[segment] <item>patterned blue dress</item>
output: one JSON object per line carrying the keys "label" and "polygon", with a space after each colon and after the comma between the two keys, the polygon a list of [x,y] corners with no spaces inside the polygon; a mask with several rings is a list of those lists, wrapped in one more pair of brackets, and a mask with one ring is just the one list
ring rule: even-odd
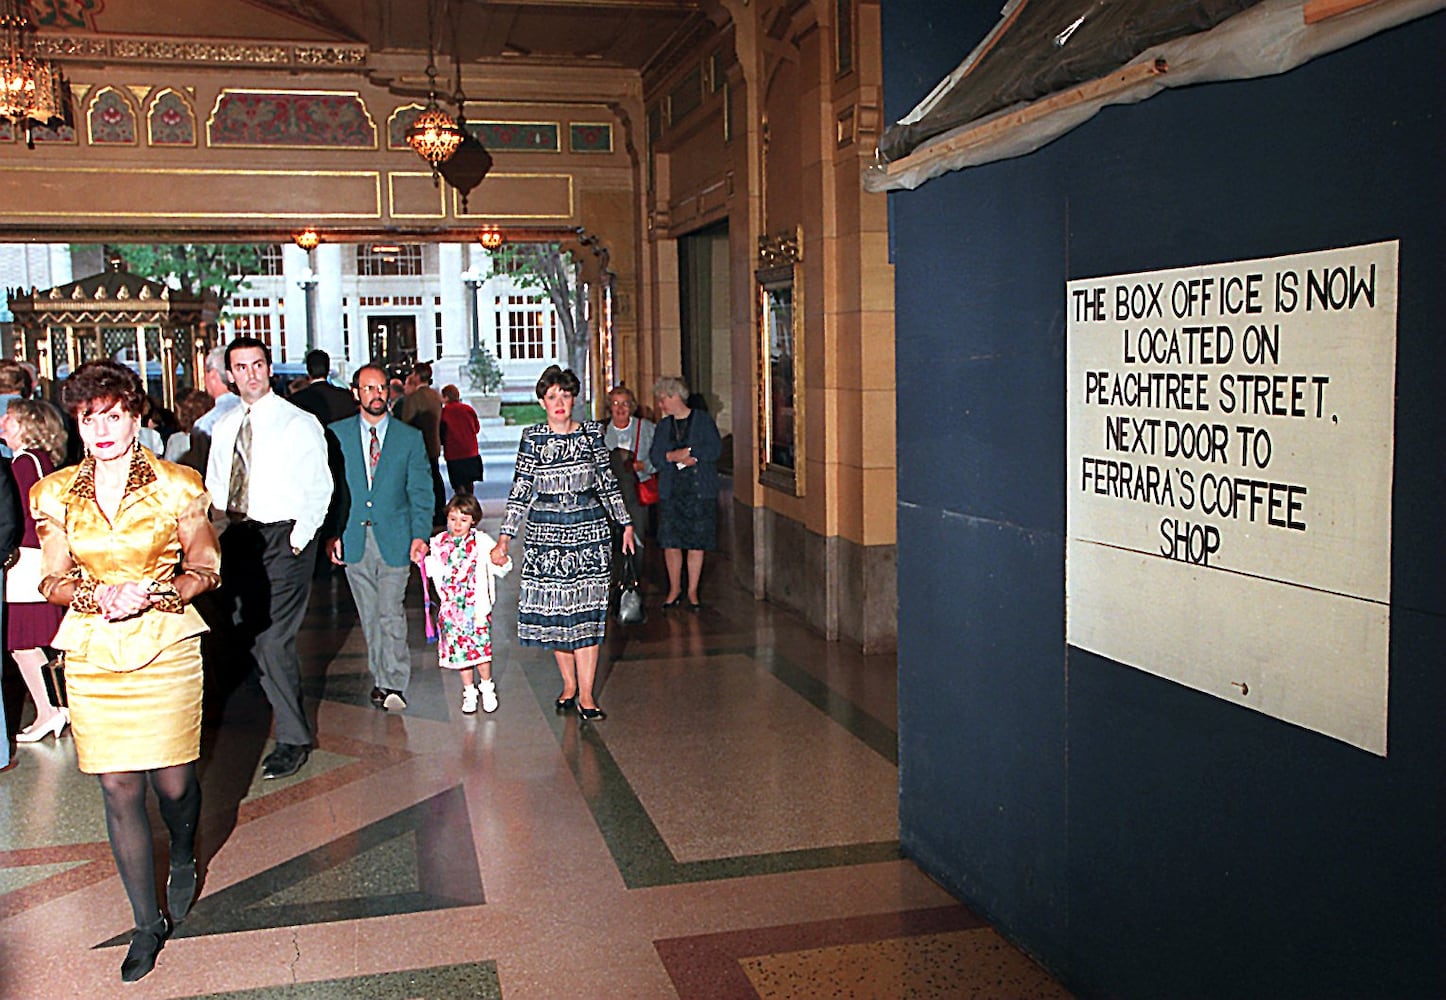
{"label": "patterned blue dress", "polygon": [[514,478],[500,530],[502,534],[517,538],[524,520],[529,523],[521,572],[517,638],[522,643],[566,652],[601,643],[604,634],[610,593],[611,518],[621,527],[631,523],[611,468],[601,423],[588,420],[570,434],[556,434],[545,423],[527,428],[521,437]]}

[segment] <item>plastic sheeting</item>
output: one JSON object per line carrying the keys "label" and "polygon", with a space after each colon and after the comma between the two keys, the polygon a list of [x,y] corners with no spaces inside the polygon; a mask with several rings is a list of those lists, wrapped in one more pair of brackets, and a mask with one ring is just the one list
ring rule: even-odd
{"label": "plastic sheeting", "polygon": [[1011,0],[991,34],[915,111],[885,132],[878,146],[883,160],[899,160],[928,139],[1006,108],[1027,103],[1117,70],[1144,51],[1174,38],[1207,30],[1262,0]]}
{"label": "plastic sheeting", "polygon": [[[1116,5],[1103,0],[1060,0],[1038,4],[1038,12],[1059,17],[1053,22],[1039,15],[1026,22],[1027,0],[1016,0],[1004,9],[1000,25],[917,108],[882,135],[876,163],[863,171],[864,188],[873,192],[914,188],[940,174],[1031,152],[1090,119],[1104,106],[1140,102],[1169,87],[1277,74],[1402,23],[1446,8],[1446,0],[1383,0],[1313,24],[1305,24],[1303,0],[1200,0],[1184,5],[1158,0],[1136,0]],[[1128,39],[1114,38],[1104,29],[1138,31]],[[1138,16],[1144,7],[1166,11],[1159,18]],[[1022,53],[1014,66],[1006,65],[1011,52]],[[1052,53],[1053,60],[1040,60],[1039,53]],[[1017,44],[1010,42],[1016,30],[1022,32]],[[1112,61],[1135,52],[1122,63]]]}

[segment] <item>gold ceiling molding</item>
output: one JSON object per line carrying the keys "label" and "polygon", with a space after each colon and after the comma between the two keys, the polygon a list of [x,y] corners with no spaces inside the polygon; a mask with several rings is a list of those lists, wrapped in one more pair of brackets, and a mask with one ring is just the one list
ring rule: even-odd
{"label": "gold ceiling molding", "polygon": [[128,85],[125,86],[135,98],[138,105],[144,107],[146,104],[150,93],[153,88],[149,85]]}
{"label": "gold ceiling molding", "polygon": [[[380,221],[383,209],[382,176],[375,170],[244,169],[46,166],[8,166],[0,175],[0,219],[84,220],[200,220],[284,224],[284,220],[303,220],[312,224],[334,220]],[[154,190],[166,192],[167,207],[135,210],[115,209],[111,204],[107,186],[122,182],[154,184]],[[272,192],[280,199],[268,210],[257,203],[258,191]],[[38,192],[37,199],[21,201],[18,191]]]}
{"label": "gold ceiling molding", "polygon": [[370,48],[362,43],[301,43],[245,40],[204,40],[120,35],[46,34],[37,36],[34,47],[38,55],[67,62],[148,63],[203,65],[222,65],[233,68],[355,69],[367,65]]}

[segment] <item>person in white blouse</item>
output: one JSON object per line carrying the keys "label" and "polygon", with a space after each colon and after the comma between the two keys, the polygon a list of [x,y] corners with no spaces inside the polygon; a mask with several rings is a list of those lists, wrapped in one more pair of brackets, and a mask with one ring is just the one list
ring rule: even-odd
{"label": "person in white blouse", "polygon": [[[637,490],[624,490],[624,498],[635,526],[635,536],[640,546],[643,542],[648,511],[647,504],[656,501],[656,472],[650,454],[655,428],[654,422],[637,415],[639,407],[635,395],[628,386],[619,384],[608,391],[609,419],[605,424],[604,439],[608,449],[619,449],[633,453],[629,465],[636,478]],[[643,484],[652,482],[651,490]]]}
{"label": "person in white blouse", "polygon": [[279,778],[296,772],[306,761],[314,737],[302,701],[299,659],[294,641],[305,611],[316,554],[317,534],[329,508],[333,487],[324,432],[314,417],[271,392],[271,358],[269,348],[256,338],[237,337],[225,349],[225,366],[242,403],[214,424],[205,483],[214,503],[213,518],[221,527],[223,596],[234,627],[230,647],[253,655],[274,717],[275,749],[263,760],[263,779]]}

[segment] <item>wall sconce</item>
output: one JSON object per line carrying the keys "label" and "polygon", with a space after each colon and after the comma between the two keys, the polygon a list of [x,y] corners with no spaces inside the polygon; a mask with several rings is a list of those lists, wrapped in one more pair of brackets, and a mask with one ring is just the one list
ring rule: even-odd
{"label": "wall sconce", "polygon": [[308,252],[316,248],[319,244],[321,240],[319,234],[312,228],[308,228],[295,234],[293,238],[295,244],[300,248]]}
{"label": "wall sconce", "polygon": [[483,247],[489,250],[494,250],[500,247],[504,242],[504,235],[500,230],[494,227],[488,227],[481,230],[478,235],[479,241]]}

